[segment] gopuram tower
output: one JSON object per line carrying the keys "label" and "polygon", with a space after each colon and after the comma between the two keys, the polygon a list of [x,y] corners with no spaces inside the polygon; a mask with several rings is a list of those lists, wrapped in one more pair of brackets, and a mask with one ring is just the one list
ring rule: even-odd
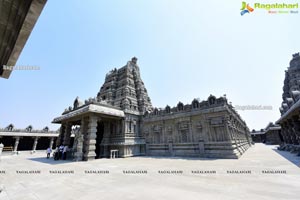
{"label": "gopuram tower", "polygon": [[152,109],[151,101],[147,93],[147,91],[142,80],[141,79],[140,72],[139,68],[137,64],[137,58],[133,57],[130,62],[129,60],[126,65],[119,69],[115,69],[111,71],[106,75],[104,84],[102,86],[97,96],[98,101],[106,101],[107,103],[120,108],[131,113],[140,114],[145,114],[143,113]]}

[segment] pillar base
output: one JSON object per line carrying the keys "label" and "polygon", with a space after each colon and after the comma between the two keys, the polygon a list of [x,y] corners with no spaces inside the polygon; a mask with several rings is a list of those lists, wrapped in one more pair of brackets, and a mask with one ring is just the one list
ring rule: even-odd
{"label": "pillar base", "polygon": [[88,161],[95,160],[96,155],[97,154],[93,152],[93,153],[90,152],[87,157],[87,159]]}
{"label": "pillar base", "polygon": [[203,140],[199,140],[199,145],[198,143],[199,147],[199,153],[200,157],[203,157],[205,155],[205,151],[204,142]]}
{"label": "pillar base", "polygon": [[76,152],[73,160],[74,161],[79,162],[77,161],[82,161],[83,159],[83,153],[81,152]]}

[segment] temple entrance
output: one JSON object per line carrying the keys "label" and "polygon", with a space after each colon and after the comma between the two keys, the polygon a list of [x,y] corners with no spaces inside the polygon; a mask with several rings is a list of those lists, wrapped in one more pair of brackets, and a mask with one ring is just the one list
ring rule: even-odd
{"label": "temple entrance", "polygon": [[100,158],[101,156],[101,152],[103,152],[104,151],[100,145],[103,139],[104,131],[104,124],[102,121],[97,123],[96,142],[96,149],[95,151],[96,155],[96,159]]}

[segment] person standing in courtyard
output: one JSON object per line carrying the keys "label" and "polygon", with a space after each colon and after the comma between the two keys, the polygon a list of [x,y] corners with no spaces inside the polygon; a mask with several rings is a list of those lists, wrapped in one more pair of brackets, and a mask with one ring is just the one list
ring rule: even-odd
{"label": "person standing in courtyard", "polygon": [[63,153],[63,158],[61,159],[66,160],[67,155],[65,154],[67,154],[68,146],[64,146]]}
{"label": "person standing in courtyard", "polygon": [[49,146],[46,151],[47,153],[47,159],[51,158],[50,157],[50,153],[51,155],[52,150]]}
{"label": "person standing in courtyard", "polygon": [[59,160],[59,147],[56,147],[56,148],[53,154],[54,160]]}
{"label": "person standing in courtyard", "polygon": [[63,159],[63,154],[64,146],[62,145],[60,145],[59,150],[59,159]]}

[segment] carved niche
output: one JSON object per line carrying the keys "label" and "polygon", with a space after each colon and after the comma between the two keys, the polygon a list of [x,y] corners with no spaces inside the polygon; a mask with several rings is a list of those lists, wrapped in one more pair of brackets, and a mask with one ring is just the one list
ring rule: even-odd
{"label": "carved niche", "polygon": [[220,126],[224,125],[224,119],[221,117],[213,117],[215,118],[210,118],[209,123],[210,121],[210,125],[215,126]]}
{"label": "carved niche", "polygon": [[162,130],[162,125],[153,125],[152,129],[153,127],[153,132],[156,133],[160,133]]}
{"label": "carved niche", "polygon": [[167,129],[168,132],[172,132],[172,126],[168,126]]}
{"label": "carved niche", "polygon": [[196,128],[198,129],[202,129],[203,127],[201,121],[197,121],[196,124]]}
{"label": "carved niche", "polygon": [[178,129],[181,130],[185,130],[189,129],[189,122],[187,121],[182,121],[184,122],[179,122],[178,125]]}

